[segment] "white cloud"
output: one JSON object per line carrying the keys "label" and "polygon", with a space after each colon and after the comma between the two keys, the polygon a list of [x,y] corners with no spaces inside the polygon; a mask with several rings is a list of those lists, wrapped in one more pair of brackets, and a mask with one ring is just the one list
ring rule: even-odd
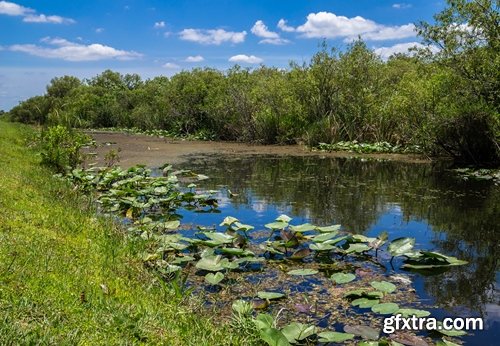
{"label": "white cloud", "polygon": [[300,33],[302,37],[309,38],[343,38],[347,41],[354,39],[360,36],[365,39],[374,41],[379,40],[386,40],[401,39],[415,36],[414,25],[409,24],[398,26],[386,26],[360,16],[350,18],[343,16],[338,16],[330,12],[309,13],[305,23],[296,28],[288,27],[285,20],[281,20],[277,23],[280,28]]}
{"label": "white cloud", "polygon": [[72,24],[76,22],[72,19],[54,15],[47,16],[43,14],[35,14],[33,15],[28,15],[23,18],[23,22],[34,23],[42,23],[63,24]]}
{"label": "white cloud", "polygon": [[202,55],[197,55],[195,56],[189,56],[184,60],[187,62],[201,62],[205,60]]}
{"label": "white cloud", "polygon": [[411,8],[412,6],[411,4],[405,3],[396,3],[392,5],[393,8],[398,9],[404,9]]}
{"label": "white cloud", "polygon": [[200,44],[215,45],[219,45],[225,42],[238,43],[244,42],[247,33],[246,31],[240,32],[236,32],[226,31],[222,29],[202,30],[204,29],[183,29],[179,34],[181,39],[183,40],[200,43]]}
{"label": "white cloud", "polygon": [[[418,42],[408,42],[406,43],[402,43],[396,44],[392,46],[386,47],[382,47],[374,49],[375,53],[385,60],[391,56],[395,54],[402,54],[411,55],[415,53],[409,50],[412,48],[417,48],[419,49],[427,47]],[[430,45],[429,49],[433,52],[437,52],[439,48]]]}
{"label": "white cloud", "polygon": [[96,28],[95,31],[96,33],[100,33],[104,32],[104,28]]}
{"label": "white cloud", "polygon": [[70,18],[60,17],[62,16],[53,15],[37,14],[34,9],[24,7],[15,3],[4,1],[0,1],[0,14],[3,14],[13,16],[23,16],[23,22],[32,23],[41,23],[64,24],[72,24],[77,22]]}
{"label": "white cloud", "polygon": [[406,24],[406,25],[386,27],[386,26],[381,27],[377,30],[363,34],[362,37],[367,40],[377,41],[388,40],[393,40],[407,38],[416,36],[415,28],[414,24]]}
{"label": "white cloud", "polygon": [[15,3],[4,1],[0,1],[0,14],[3,14],[13,16],[22,16],[35,12],[33,9],[27,8],[22,6]]}
{"label": "white cloud", "polygon": [[165,22],[163,21],[158,21],[160,22],[155,22],[154,27],[156,29],[164,28],[165,26]]}
{"label": "white cloud", "polygon": [[180,67],[180,66],[174,63],[169,62],[164,64],[161,66],[168,69],[179,69]]}
{"label": "white cloud", "polygon": [[269,31],[267,26],[266,26],[262,20],[258,20],[251,29],[251,32],[255,35],[259,37],[271,39],[274,39],[279,38],[279,34],[275,32]]}
{"label": "white cloud", "polygon": [[260,58],[253,55],[247,56],[249,55],[240,54],[238,55],[237,55],[230,57],[228,61],[230,62],[243,63],[254,64],[258,64],[263,62],[263,59]]}
{"label": "white cloud", "polygon": [[269,30],[262,20],[258,20],[251,29],[252,33],[257,36],[263,38],[259,43],[279,45],[289,43],[289,40],[281,38],[279,34],[275,32]]}
{"label": "white cloud", "polygon": [[68,40],[60,38],[52,38],[48,37],[41,40],[45,45],[24,44],[10,45],[9,50],[17,52],[21,52],[40,57],[47,58],[60,59],[68,61],[93,61],[109,59],[126,60],[130,60],[139,58],[143,55],[133,51],[119,50],[112,47],[96,43],[87,45],[68,41]]}
{"label": "white cloud", "polygon": [[283,19],[280,19],[278,22],[277,27],[283,31],[286,32],[292,32],[296,31],[295,28],[287,25],[287,21]]}

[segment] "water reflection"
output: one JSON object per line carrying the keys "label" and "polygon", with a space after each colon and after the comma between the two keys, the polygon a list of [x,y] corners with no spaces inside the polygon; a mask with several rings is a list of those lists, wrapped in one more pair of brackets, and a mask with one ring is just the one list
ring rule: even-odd
{"label": "water reflection", "polygon": [[216,189],[226,186],[239,195],[231,199],[223,198],[222,213],[211,221],[216,222],[226,215],[235,215],[246,222],[261,226],[273,219],[282,211],[317,224],[340,223],[348,231],[375,236],[380,230],[388,230],[392,239],[401,236],[411,236],[416,238],[420,248],[434,249],[469,261],[470,265],[454,268],[443,274],[432,276],[415,275],[415,287],[422,299],[429,299],[441,308],[441,314],[448,316],[470,314],[479,315],[488,319],[490,330],[482,333],[491,342],[494,332],[493,325],[499,325],[498,263],[500,206],[500,188],[489,181],[462,181],[440,165],[393,162],[364,162],[358,159],[340,159],[309,157],[282,157],[260,156],[235,157],[214,155],[209,157],[193,157],[184,167],[209,175],[211,179],[203,183],[203,188]]}

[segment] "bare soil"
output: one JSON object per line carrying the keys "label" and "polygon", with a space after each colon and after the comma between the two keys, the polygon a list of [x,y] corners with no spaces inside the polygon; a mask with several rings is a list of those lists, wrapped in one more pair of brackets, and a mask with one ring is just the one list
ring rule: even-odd
{"label": "bare soil", "polygon": [[264,145],[236,142],[202,141],[181,140],[155,137],[144,135],[92,131],[87,133],[95,139],[97,146],[96,151],[98,164],[104,164],[106,154],[111,150],[119,151],[119,165],[126,168],[139,164],[143,164],[150,167],[158,167],[166,163],[176,164],[187,161],[193,155],[199,156],[215,154],[242,155],[267,155],[335,157],[349,158],[354,157],[372,159],[381,159],[420,163],[431,162],[428,158],[419,155],[397,154],[360,154],[348,152],[328,152],[312,151],[303,145]]}

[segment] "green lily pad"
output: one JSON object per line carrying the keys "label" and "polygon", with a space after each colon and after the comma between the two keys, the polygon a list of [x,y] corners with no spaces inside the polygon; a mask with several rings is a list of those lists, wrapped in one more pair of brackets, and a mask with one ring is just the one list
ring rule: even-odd
{"label": "green lily pad", "polygon": [[359,298],[354,300],[350,303],[352,304],[350,305],[357,306],[360,308],[370,308],[375,305],[379,304],[380,301],[377,299]]}
{"label": "green lily pad", "polygon": [[402,237],[394,240],[390,243],[388,249],[389,253],[393,256],[400,256],[412,250],[415,243],[415,238]]}
{"label": "green lily pad", "polygon": [[371,249],[371,247],[365,244],[359,243],[355,243],[353,244],[349,244],[349,246],[346,250],[346,253],[353,253],[353,252],[357,253],[361,253],[367,251]]}
{"label": "green lily pad", "polygon": [[212,285],[216,285],[221,282],[224,278],[224,274],[223,274],[220,272],[216,272],[215,274],[213,273],[209,273],[205,275],[205,281]]}
{"label": "green lily pad", "polygon": [[222,270],[226,268],[223,266],[224,262],[221,256],[219,255],[217,256],[210,256],[202,258],[197,262],[196,267],[196,268],[209,271],[214,271],[214,272]]}
{"label": "green lily pad", "polygon": [[378,340],[380,335],[379,331],[371,327],[362,325],[358,325],[352,326],[347,324],[344,328],[344,332],[360,336],[364,339],[373,340]]}
{"label": "green lily pad", "polygon": [[317,341],[324,343],[340,343],[352,339],[356,336],[353,334],[338,332],[334,332],[328,331],[330,332],[323,332],[318,334],[319,340]]}
{"label": "green lily pad", "polygon": [[397,304],[393,303],[382,303],[380,304],[379,304],[372,306],[371,310],[375,313],[384,314],[392,314],[399,310],[399,306]]}
{"label": "green lily pad", "polygon": [[322,251],[330,251],[334,249],[336,247],[332,245],[325,243],[311,243],[313,244],[309,244],[309,249],[315,251],[321,252]]}
{"label": "green lily pad", "polygon": [[416,316],[417,317],[426,317],[430,315],[431,314],[429,311],[423,310],[414,309],[410,309],[402,308],[404,309],[400,309],[393,314],[396,315],[401,314],[403,318],[404,317]]}
{"label": "green lily pad", "polygon": [[303,324],[302,323],[292,322],[286,326],[281,329],[281,331],[285,336],[290,343],[296,343],[307,338],[312,335],[317,334],[317,329],[315,326]]}
{"label": "green lily pad", "polygon": [[354,274],[350,273],[344,273],[338,272],[340,273],[336,273],[332,274],[330,278],[334,283],[339,284],[347,283],[352,281],[356,279],[356,277]]}
{"label": "green lily pad", "polygon": [[279,299],[284,297],[286,296],[282,293],[273,292],[259,291],[257,294],[258,297],[262,299],[269,299],[267,300]]}
{"label": "green lily pad", "polygon": [[255,254],[251,251],[239,248],[220,248],[219,250],[222,252],[226,254],[238,256],[242,256],[246,257],[255,256]]}
{"label": "green lily pad", "polygon": [[280,230],[285,228],[288,227],[288,223],[280,221],[275,222],[269,223],[265,225],[266,228],[274,230]]}
{"label": "green lily pad", "polygon": [[391,293],[395,291],[396,290],[396,286],[393,284],[389,282],[385,281],[373,281],[369,284],[371,284],[371,286],[380,291],[387,293]]}
{"label": "green lily pad", "polygon": [[316,230],[320,231],[318,232],[327,233],[333,232],[337,233],[340,230],[341,226],[342,225],[333,225],[329,226],[321,227],[316,227]]}
{"label": "green lily pad", "polygon": [[297,276],[305,276],[314,275],[318,273],[318,271],[314,269],[295,269],[297,270],[292,270],[287,272],[287,274]]}
{"label": "green lily pad", "polygon": [[277,218],[274,220],[286,223],[289,223],[292,219],[292,218],[284,214],[281,215]]}
{"label": "green lily pad", "polygon": [[231,216],[227,216],[229,217],[225,217],[222,223],[220,223],[220,226],[227,226],[227,227],[231,226],[234,222],[238,222],[239,221],[238,219]]}
{"label": "green lily pad", "polygon": [[321,243],[331,239],[335,237],[336,235],[336,233],[332,232],[330,233],[323,233],[316,236],[312,238],[312,241],[317,243]]}
{"label": "green lily pad", "polygon": [[292,231],[300,233],[314,230],[317,227],[313,225],[308,223],[307,223],[299,225],[291,226],[290,227],[290,228]]}

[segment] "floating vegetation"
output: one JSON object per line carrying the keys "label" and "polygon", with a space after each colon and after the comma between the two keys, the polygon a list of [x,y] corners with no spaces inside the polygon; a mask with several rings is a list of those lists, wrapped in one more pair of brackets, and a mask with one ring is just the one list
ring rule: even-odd
{"label": "floating vegetation", "polygon": [[332,144],[324,143],[319,143],[316,148],[317,150],[330,152],[335,151],[346,151],[350,152],[367,154],[374,153],[422,153],[422,148],[416,145],[403,147],[399,145],[393,145],[387,142],[364,143],[360,143],[355,140],[353,141],[343,141]]}
{"label": "floating vegetation", "polygon": [[208,141],[216,139],[216,135],[206,130],[201,130],[193,134],[186,134],[178,132],[159,129],[155,129],[143,130],[139,128],[135,127],[130,128],[114,127],[107,127],[105,128],[91,129],[92,132],[99,131],[105,131],[122,133],[133,134],[140,134],[144,135],[157,137],[162,138],[183,139],[194,140],[203,140]]}
{"label": "floating vegetation", "polygon": [[[139,165],[126,170],[118,168],[75,169],[65,176],[81,189],[93,193],[102,212],[124,218],[129,236],[145,242],[144,264],[173,285],[180,295],[193,291],[202,293],[209,303],[217,304],[223,313],[231,305],[236,325],[252,325],[262,341],[272,345],[284,345],[311,342],[321,343],[342,342],[358,338],[380,341],[380,324],[383,316],[392,314],[429,316],[430,312],[420,307],[409,284],[411,280],[401,274],[389,276],[384,271],[396,262],[406,271],[442,271],[468,262],[436,252],[415,249],[415,238],[398,238],[390,241],[385,231],[374,238],[344,231],[340,225],[319,226],[310,223],[296,224],[286,214],[265,225],[266,230],[254,230],[254,226],[242,222],[236,217],[226,216],[218,226],[182,225],[177,210],[181,208],[197,212],[217,212],[216,191],[197,191],[196,182],[209,177],[189,171],[176,171],[168,164],[162,167],[163,176],[152,176],[151,170]],[[343,331],[321,328],[315,323],[325,319],[327,327],[336,324],[343,326]],[[272,314],[255,312],[274,312],[283,311],[278,324]],[[405,334],[401,339],[419,337]],[[282,326],[281,321],[291,322]],[[393,261],[396,256],[403,260]]]}
{"label": "floating vegetation", "polygon": [[500,169],[489,169],[483,168],[485,169],[465,168],[458,168],[452,170],[459,175],[463,180],[470,180],[468,179],[476,180],[480,180],[493,181],[498,185],[500,182]]}

